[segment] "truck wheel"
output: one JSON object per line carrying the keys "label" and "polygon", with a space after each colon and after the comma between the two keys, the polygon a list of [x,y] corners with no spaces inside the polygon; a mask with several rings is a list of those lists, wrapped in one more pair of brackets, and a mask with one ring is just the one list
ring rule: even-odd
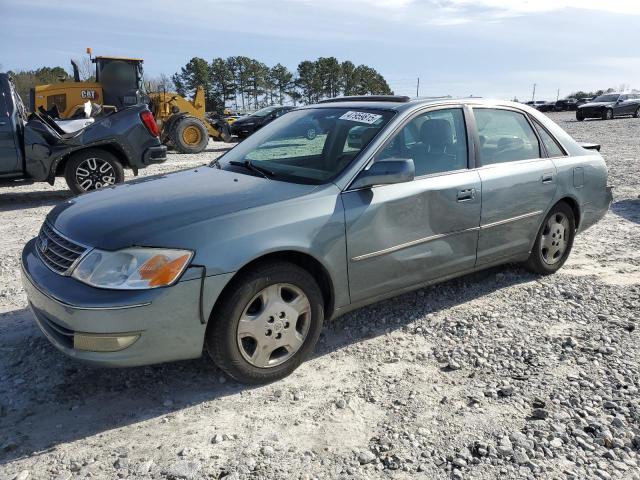
{"label": "truck wheel", "polygon": [[73,193],[78,194],[114,185],[124,181],[124,170],[122,164],[114,155],[107,151],[100,149],[88,149],[76,153],[71,156],[66,163],[64,174],[66,182],[69,188]]}
{"label": "truck wheel", "polygon": [[268,262],[241,274],[224,294],[212,315],[205,339],[206,349],[216,365],[237,381],[248,384],[264,384],[283,378],[295,370],[312,352],[322,329],[324,314],[322,293],[313,277],[305,270],[296,265],[286,262]]}
{"label": "truck wheel", "polygon": [[209,137],[207,130],[203,122],[197,118],[188,116],[177,121],[170,132],[170,138],[176,150],[181,153],[190,154],[202,152],[206,147],[208,143]]}

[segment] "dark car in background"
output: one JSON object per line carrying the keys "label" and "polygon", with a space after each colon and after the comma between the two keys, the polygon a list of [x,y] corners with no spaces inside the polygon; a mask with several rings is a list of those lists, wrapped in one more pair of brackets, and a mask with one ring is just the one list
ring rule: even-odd
{"label": "dark car in background", "polygon": [[53,185],[56,177],[64,176],[69,188],[76,194],[124,182],[124,168],[131,168],[135,173],[151,164],[164,162],[166,158],[166,147],[160,144],[159,131],[153,115],[144,104],[131,107],[103,116],[84,128],[71,133],[66,132],[45,112],[35,112],[29,115],[8,74],[0,73],[0,185],[14,185],[45,181]]}
{"label": "dark car in background", "polygon": [[582,121],[588,118],[600,118],[604,120],[612,119],[619,116],[629,116],[640,117],[640,94],[634,93],[608,93],[597,97],[589,102],[579,106],[576,111],[576,120]]}
{"label": "dark car in background", "polygon": [[230,126],[231,135],[235,135],[241,138],[245,138],[272,121],[293,109],[295,107],[289,106],[270,106],[259,110],[249,115],[236,119]]}
{"label": "dark car in background", "polygon": [[566,98],[555,101],[555,108],[554,106],[555,111],[574,111],[577,109],[578,101],[576,98]]}
{"label": "dark car in background", "polygon": [[546,102],[536,105],[535,107],[538,111],[543,112],[547,112],[554,111],[556,106],[556,102],[552,101],[546,101]]}

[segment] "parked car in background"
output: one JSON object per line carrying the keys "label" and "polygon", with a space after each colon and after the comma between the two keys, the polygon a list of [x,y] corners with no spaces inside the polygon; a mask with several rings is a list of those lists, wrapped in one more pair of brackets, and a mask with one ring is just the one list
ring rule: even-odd
{"label": "parked car in background", "polygon": [[[364,305],[446,279],[504,263],[521,262],[538,274],[556,273],[569,256],[576,235],[603,218],[611,201],[605,163],[594,145],[584,148],[543,114],[517,103],[476,99],[424,101],[395,96],[341,98],[295,110],[274,121],[206,167],[172,173],[82,195],[55,207],[48,215],[38,237],[28,242],[22,253],[23,284],[38,325],[56,347],[72,357],[99,365],[130,366],[201,357],[204,348],[223,372],[244,383],[272,382],[292,372],[313,350],[325,320]],[[300,136],[301,125],[319,124],[324,132],[311,140]]]}
{"label": "parked car in background", "polygon": [[574,98],[567,98],[565,99],[560,99],[555,102],[554,111],[573,111],[577,109],[578,100]]}
{"label": "parked car in background", "polygon": [[589,102],[594,98],[592,97],[586,97],[578,99],[577,100],[576,104],[577,102],[576,108],[579,106]]}
{"label": "parked car in background", "polygon": [[547,102],[543,100],[537,100],[535,101],[529,101],[525,103],[527,105],[533,108],[537,108],[536,109],[540,106],[546,104]]}
{"label": "parked car in background", "polygon": [[272,121],[293,109],[295,107],[289,106],[270,106],[257,111],[249,115],[235,119],[230,125],[230,130],[232,135],[236,135],[240,138],[245,138]]}
{"label": "parked car in background", "polygon": [[556,102],[550,101],[544,101],[546,102],[536,105],[537,110],[541,112],[547,112],[554,111],[556,106]]}
{"label": "parked car in background", "polygon": [[27,116],[26,109],[8,74],[0,73],[0,184],[20,184],[45,181],[53,185],[56,177],[64,176],[68,186],[76,194],[124,182],[124,168],[130,168],[135,172],[152,164],[166,161],[166,147],[160,144],[158,128],[152,114],[145,105],[134,106],[99,118],[80,130],[67,133],[45,112],[35,112]]}
{"label": "parked car in background", "polygon": [[634,93],[610,93],[601,95],[588,102],[579,106],[576,111],[576,119],[579,121],[589,118],[600,118],[604,120],[612,119],[619,116],[629,116],[640,117],[640,94]]}

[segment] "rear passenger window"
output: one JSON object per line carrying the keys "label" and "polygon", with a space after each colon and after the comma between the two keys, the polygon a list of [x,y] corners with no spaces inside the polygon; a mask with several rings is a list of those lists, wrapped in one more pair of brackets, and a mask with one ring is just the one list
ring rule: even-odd
{"label": "rear passenger window", "polygon": [[534,120],[535,125],[541,139],[545,147],[549,157],[560,157],[566,155],[562,148],[561,148],[557,142],[546,130],[538,121]]}
{"label": "rear passenger window", "polygon": [[458,170],[467,168],[467,150],[466,131],[463,110],[458,108],[431,111],[420,115],[412,120],[396,134],[377,157],[376,159],[393,158],[411,158],[415,163],[415,177]]}
{"label": "rear passenger window", "polygon": [[540,146],[537,138],[531,126],[524,115],[515,111],[484,108],[473,108],[480,139],[482,165],[487,165],[522,160],[540,158]]}

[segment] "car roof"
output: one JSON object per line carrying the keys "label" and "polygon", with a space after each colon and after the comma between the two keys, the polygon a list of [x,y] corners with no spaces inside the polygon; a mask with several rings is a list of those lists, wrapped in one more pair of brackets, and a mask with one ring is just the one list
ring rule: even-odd
{"label": "car roof", "polygon": [[300,107],[300,109],[317,108],[334,108],[357,109],[366,109],[385,110],[402,112],[403,111],[416,109],[423,106],[458,105],[464,104],[513,107],[521,109],[527,105],[509,101],[494,99],[485,99],[477,97],[470,97],[454,98],[444,98],[421,99],[417,99],[405,101],[367,101],[363,100],[351,101],[325,101],[321,103]]}

